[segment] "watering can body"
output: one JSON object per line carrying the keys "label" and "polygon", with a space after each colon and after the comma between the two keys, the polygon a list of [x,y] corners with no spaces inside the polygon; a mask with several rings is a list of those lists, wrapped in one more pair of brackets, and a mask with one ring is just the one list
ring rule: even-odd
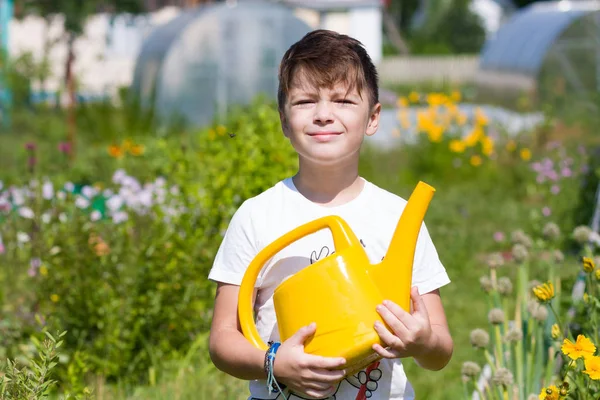
{"label": "watering can body", "polygon": [[418,234],[428,205],[435,190],[430,186],[420,182],[408,202],[401,216],[384,260],[378,264],[372,264],[359,240],[349,226],[341,217],[332,215],[313,220],[287,233],[261,250],[249,265],[241,284],[238,303],[238,312],[243,335],[257,348],[266,350],[267,346],[260,337],[254,323],[252,301],[255,282],[264,264],[278,252],[300,238],[323,229],[330,229],[333,237],[335,252],[298,272],[282,282],[274,291],[273,300],[281,342],[293,335],[302,327],[315,321],[317,328],[315,334],[305,342],[305,352],[328,357],[344,357],[347,363],[343,367],[348,375],[362,369],[381,357],[371,348],[377,343],[385,347],[374,328],[375,321],[384,322],[375,307],[386,299],[393,301],[409,312],[413,260]]}

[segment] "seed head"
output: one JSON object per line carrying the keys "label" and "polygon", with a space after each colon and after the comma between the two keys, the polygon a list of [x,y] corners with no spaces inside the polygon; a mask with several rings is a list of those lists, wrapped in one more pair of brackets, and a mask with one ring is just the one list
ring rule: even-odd
{"label": "seed head", "polygon": [[555,262],[558,263],[562,263],[564,260],[564,254],[559,250],[554,250],[552,254],[552,256]]}
{"label": "seed head", "polygon": [[588,242],[589,242],[590,236],[592,232],[591,228],[585,225],[582,225],[575,228],[572,235],[575,240],[576,241],[580,244],[584,244]]}
{"label": "seed head", "polygon": [[503,256],[499,253],[493,253],[488,256],[488,257],[487,261],[488,265],[491,269],[495,269],[503,265],[504,264],[504,260]]}
{"label": "seed head", "polygon": [[491,279],[487,276],[484,276],[480,277],[480,284],[483,290],[487,293],[488,293],[493,289],[493,285]]}
{"label": "seed head", "polygon": [[464,375],[468,377],[475,377],[479,375],[481,371],[481,370],[480,366],[476,363],[471,361],[467,361],[463,363],[462,368],[462,375]]}
{"label": "seed head", "polygon": [[534,313],[533,314],[533,318],[538,321],[540,322],[544,322],[547,318],[548,316],[548,312],[547,307],[543,305],[538,305],[540,306],[536,308]]}
{"label": "seed head", "polygon": [[542,231],[543,236],[547,239],[552,241],[558,239],[560,236],[560,229],[557,224],[556,224],[552,222],[548,222],[544,227]]}
{"label": "seed head", "polygon": [[511,281],[510,278],[506,277],[501,277],[498,281],[498,292],[502,295],[507,296],[511,294],[513,290],[513,286]]}
{"label": "seed head", "polygon": [[522,244],[518,243],[513,245],[512,250],[512,255],[516,262],[520,263],[523,262],[528,258],[529,254],[526,246]]}
{"label": "seed head", "polygon": [[492,377],[492,381],[495,385],[502,386],[506,387],[512,385],[513,381],[513,376],[510,370],[509,370],[505,368],[498,368],[496,372]]}
{"label": "seed head", "polygon": [[488,319],[490,323],[494,325],[503,323],[504,321],[504,313],[502,309],[498,308],[493,308],[488,314]]}
{"label": "seed head", "polygon": [[511,233],[511,240],[513,244],[520,244],[528,248],[532,247],[533,242],[531,238],[521,230],[517,230]]}
{"label": "seed head", "polygon": [[488,332],[482,329],[478,328],[471,331],[470,336],[470,341],[473,346],[477,348],[484,348],[488,346],[490,339]]}
{"label": "seed head", "polygon": [[521,340],[523,336],[522,331],[519,330],[519,329],[513,328],[507,331],[503,339],[507,342],[516,342]]}

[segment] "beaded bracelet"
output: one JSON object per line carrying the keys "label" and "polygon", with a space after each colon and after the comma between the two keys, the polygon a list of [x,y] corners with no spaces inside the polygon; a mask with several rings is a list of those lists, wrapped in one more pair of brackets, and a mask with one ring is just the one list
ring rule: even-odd
{"label": "beaded bracelet", "polygon": [[267,385],[269,390],[269,394],[274,393],[278,393],[282,391],[281,387],[276,380],[274,374],[274,362],[276,353],[281,344],[281,343],[271,341],[268,343],[269,347],[265,355],[264,368],[267,375]]}

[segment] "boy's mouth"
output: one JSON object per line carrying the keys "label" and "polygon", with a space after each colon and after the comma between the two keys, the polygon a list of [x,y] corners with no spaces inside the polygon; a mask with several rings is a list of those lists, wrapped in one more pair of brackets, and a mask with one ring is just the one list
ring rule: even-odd
{"label": "boy's mouth", "polygon": [[334,139],[336,137],[342,135],[342,132],[325,131],[319,132],[311,132],[307,134],[316,141],[319,142],[327,142]]}

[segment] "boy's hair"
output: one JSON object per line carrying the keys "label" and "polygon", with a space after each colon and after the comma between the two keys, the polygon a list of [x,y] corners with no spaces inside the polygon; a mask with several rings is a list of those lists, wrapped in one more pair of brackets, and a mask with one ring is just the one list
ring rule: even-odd
{"label": "boy's hair", "polygon": [[349,91],[356,88],[360,95],[366,88],[370,108],[379,102],[378,77],[376,68],[361,42],[348,36],[333,31],[320,29],[310,32],[299,41],[292,45],[283,56],[279,71],[278,108],[282,112],[285,105],[292,81],[296,73],[301,70],[309,84],[317,88],[330,87],[339,82],[345,82]]}

